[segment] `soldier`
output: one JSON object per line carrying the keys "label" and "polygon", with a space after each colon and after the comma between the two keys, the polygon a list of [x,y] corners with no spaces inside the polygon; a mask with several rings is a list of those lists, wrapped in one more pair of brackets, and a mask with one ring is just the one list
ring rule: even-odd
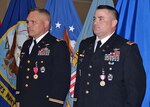
{"label": "soldier", "polygon": [[50,16],[48,11],[44,9],[40,9],[36,8],[30,11],[27,18],[27,22],[28,32],[31,37],[24,44],[21,53],[20,58],[21,60],[17,77],[17,84],[16,97],[17,107],[62,107],[63,104],[66,96],[69,89],[70,79],[70,58],[69,51],[65,42],[56,38],[49,33],[50,25]]}
{"label": "soldier", "polygon": [[93,22],[93,26],[94,36],[81,41],[79,48],[77,68],[77,75],[75,89],[74,107],[141,107],[142,101],[144,97],[146,84],[146,80],[145,73],[143,65],[142,60],[137,44],[131,42],[121,37],[115,33],[116,28],[118,20],[118,12],[112,7],[105,5],[99,5],[96,10]]}

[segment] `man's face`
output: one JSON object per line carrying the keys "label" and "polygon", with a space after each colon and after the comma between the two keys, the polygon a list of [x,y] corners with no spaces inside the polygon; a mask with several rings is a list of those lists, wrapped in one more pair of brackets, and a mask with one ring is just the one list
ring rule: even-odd
{"label": "man's face", "polygon": [[100,10],[96,10],[95,15],[93,21],[93,30],[96,35],[100,38],[102,39],[103,38],[111,34],[112,32],[113,34],[114,28],[115,27],[113,22],[114,20],[114,19],[111,12],[106,9],[98,9]]}
{"label": "man's face", "polygon": [[36,11],[34,11],[30,13],[27,18],[27,23],[29,36],[36,38],[40,37],[41,35],[45,33],[45,24],[43,19],[42,21],[42,16]]}

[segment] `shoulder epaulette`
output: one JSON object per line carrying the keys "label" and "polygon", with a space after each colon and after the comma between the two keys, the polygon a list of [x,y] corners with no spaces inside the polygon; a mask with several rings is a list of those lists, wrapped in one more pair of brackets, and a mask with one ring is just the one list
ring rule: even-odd
{"label": "shoulder epaulette", "polygon": [[62,39],[56,39],[57,43],[58,42],[62,41]]}
{"label": "shoulder epaulette", "polygon": [[126,42],[126,44],[131,45],[136,44],[133,42],[130,41]]}

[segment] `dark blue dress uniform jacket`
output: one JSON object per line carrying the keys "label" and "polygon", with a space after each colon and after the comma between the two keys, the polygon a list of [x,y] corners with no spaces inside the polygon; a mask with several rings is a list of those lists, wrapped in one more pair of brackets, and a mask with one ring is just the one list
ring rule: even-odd
{"label": "dark blue dress uniform jacket", "polygon": [[[30,54],[29,53],[29,48],[32,42],[32,39],[27,40],[24,44],[22,50],[21,55],[21,59],[18,76],[17,77],[17,85],[16,98],[17,102],[20,102],[21,106],[22,107],[62,107],[63,102],[69,89],[70,79],[70,72],[71,74],[70,67],[70,58],[68,49],[65,42],[57,39],[48,33],[45,37],[41,39],[41,40],[37,45],[36,49]],[[38,68],[38,74],[37,72],[38,78],[36,79],[34,78],[34,74],[35,74],[33,70],[34,66]]]}
{"label": "dark blue dress uniform jacket", "polygon": [[[115,34],[114,34],[103,46],[99,48],[99,50],[94,53],[93,51],[94,49],[94,45],[96,37],[94,36],[86,39],[81,42],[79,49],[78,59],[77,74],[77,78],[75,88],[75,90],[74,107],[141,107],[142,101],[145,93],[146,81],[145,73],[138,47],[137,46],[136,44],[129,41]],[[102,79],[102,75],[103,73],[103,77]]]}

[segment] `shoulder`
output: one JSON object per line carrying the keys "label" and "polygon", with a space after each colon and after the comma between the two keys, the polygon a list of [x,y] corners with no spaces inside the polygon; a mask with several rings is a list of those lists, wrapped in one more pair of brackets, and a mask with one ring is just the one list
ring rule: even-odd
{"label": "shoulder", "polygon": [[60,52],[63,56],[63,54],[67,55],[68,54],[69,56],[69,48],[66,42],[67,41],[62,40],[64,39],[58,39],[58,37],[55,41],[55,42],[53,46],[53,48],[56,55],[56,53],[60,54]]}
{"label": "shoulder", "polygon": [[49,40],[54,42],[55,43],[59,43],[57,44],[65,42],[63,39],[60,39],[54,36],[49,33],[48,32],[49,36],[48,35],[49,39]]}
{"label": "shoulder", "polygon": [[122,41],[121,49],[124,53],[128,54],[126,53],[132,54],[130,53],[135,53],[139,51],[138,45],[134,42],[126,39],[125,39],[123,40]]}
{"label": "shoulder", "polygon": [[54,39],[50,42],[54,42],[53,43],[54,48],[60,48],[65,47],[66,49],[67,45],[66,41],[65,41],[62,39],[57,38],[53,36],[52,38]]}
{"label": "shoulder", "polygon": [[116,40],[115,38],[116,44],[120,44],[122,46],[128,46],[126,47],[131,46],[138,45],[136,43],[124,38],[119,35],[117,35]]}
{"label": "shoulder", "polygon": [[31,43],[32,42],[32,38],[30,36],[24,43],[24,45],[27,45]]}
{"label": "shoulder", "polygon": [[64,39],[59,39],[57,38],[55,43],[58,45],[66,45],[66,41],[62,40]]}
{"label": "shoulder", "polygon": [[59,43],[66,42],[62,39],[58,39],[57,37],[56,42],[57,43]]}
{"label": "shoulder", "polygon": [[96,39],[96,37],[94,36],[90,37],[89,37],[82,40],[84,42],[90,42]]}
{"label": "shoulder", "polygon": [[136,43],[129,40],[125,42],[124,47],[124,48],[126,51],[127,53],[127,49],[129,51],[130,50],[131,51],[135,51],[133,52],[139,51],[138,46]]}
{"label": "shoulder", "polygon": [[93,36],[91,37],[86,38],[81,41],[80,45],[85,45],[86,46],[90,44],[94,41],[95,41],[95,38],[97,37]]}
{"label": "shoulder", "polygon": [[136,45],[136,43],[131,41],[127,41],[126,44],[127,45],[129,46]]}
{"label": "shoulder", "polygon": [[67,43],[62,39],[60,39],[54,36],[49,33],[50,34],[46,37],[46,41],[55,46],[55,45],[59,45]]}

